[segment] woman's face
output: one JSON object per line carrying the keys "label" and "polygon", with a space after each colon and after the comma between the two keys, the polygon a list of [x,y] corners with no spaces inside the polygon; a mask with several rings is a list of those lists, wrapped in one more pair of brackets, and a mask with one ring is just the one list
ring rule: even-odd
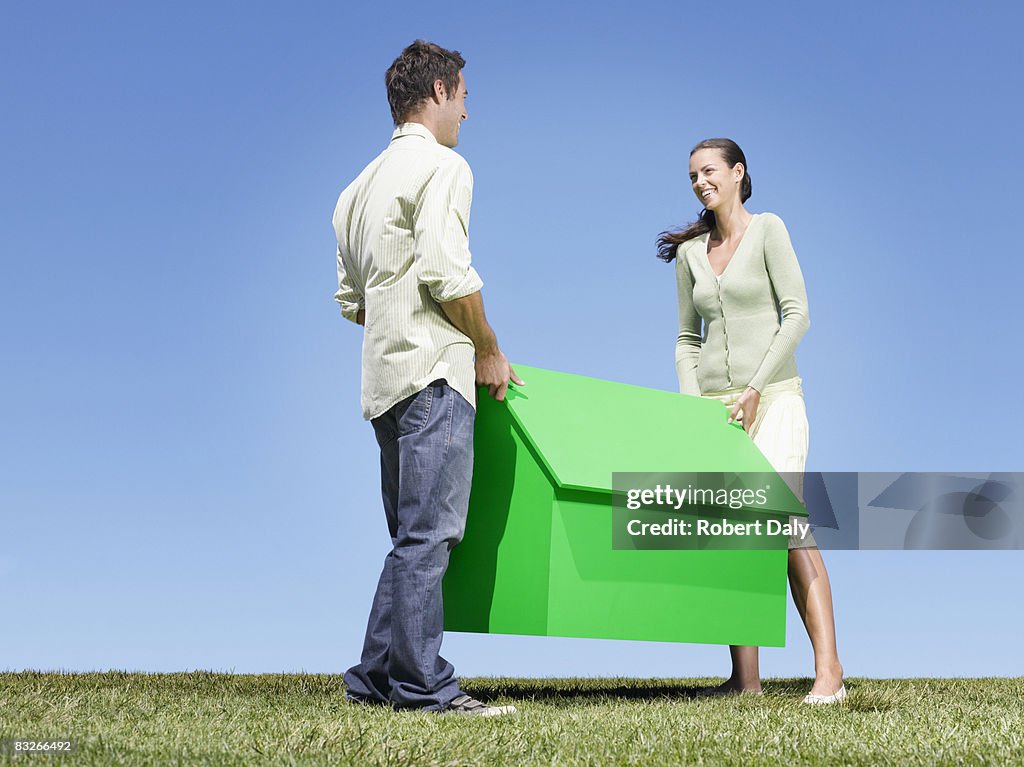
{"label": "woman's face", "polygon": [[740,203],[740,184],[743,174],[743,166],[740,162],[730,168],[720,150],[712,148],[704,148],[693,153],[690,158],[689,175],[694,193],[706,209],[715,210],[725,202],[734,200]]}

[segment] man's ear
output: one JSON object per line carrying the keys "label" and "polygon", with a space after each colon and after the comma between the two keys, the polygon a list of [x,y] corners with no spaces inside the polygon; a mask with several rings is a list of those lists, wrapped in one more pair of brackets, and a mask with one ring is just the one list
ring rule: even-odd
{"label": "man's ear", "polygon": [[433,98],[439,105],[448,99],[445,85],[443,80],[439,79],[434,81],[433,88]]}

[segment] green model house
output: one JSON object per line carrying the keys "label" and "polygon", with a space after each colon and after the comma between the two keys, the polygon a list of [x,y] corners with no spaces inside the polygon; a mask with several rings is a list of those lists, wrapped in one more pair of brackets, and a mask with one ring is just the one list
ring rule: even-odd
{"label": "green model house", "polygon": [[746,524],[759,518],[785,523],[791,514],[806,517],[806,512],[740,427],[727,424],[727,409],[717,401],[517,365],[526,386],[509,389],[505,402],[496,402],[481,389],[476,423],[474,477],[465,537],[453,551],[444,584],[445,629],[453,631],[773,646],[784,646],[787,574],[785,537],[773,536],[778,545],[735,550],[736,538],[699,536],[686,539],[687,548],[623,546],[620,531],[613,547],[613,528],[629,513],[613,507],[613,473],[667,474],[677,472],[759,472],[778,480],[771,507],[687,506],[680,512],[694,530],[699,519]]}

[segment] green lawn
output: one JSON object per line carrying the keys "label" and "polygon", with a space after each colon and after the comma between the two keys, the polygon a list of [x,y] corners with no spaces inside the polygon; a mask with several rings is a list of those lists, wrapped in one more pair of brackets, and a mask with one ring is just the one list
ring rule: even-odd
{"label": "green lawn", "polygon": [[173,674],[100,673],[66,674],[25,672],[0,674],[0,738],[78,738],[79,752],[73,755],[0,756],[0,764],[149,765],[665,765],[690,763],[715,765],[808,764],[1024,764],[1024,679],[904,680],[849,679],[847,704],[837,707],[810,707],[800,704],[810,680],[766,680],[764,696],[693,700],[691,691],[716,679],[463,679],[464,688],[482,698],[519,706],[518,716],[489,719],[398,712],[347,705],[339,675],[235,675],[200,672]]}

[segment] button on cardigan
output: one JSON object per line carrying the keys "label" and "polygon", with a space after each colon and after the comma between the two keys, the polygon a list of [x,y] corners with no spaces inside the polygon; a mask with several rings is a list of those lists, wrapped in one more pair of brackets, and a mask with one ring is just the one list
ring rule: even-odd
{"label": "button on cardigan", "polygon": [[809,326],[807,299],[803,277],[784,222],[774,213],[755,214],[720,279],[716,278],[707,257],[708,233],[682,243],[677,249],[676,267],[680,326],[676,349],[676,367],[682,394],[700,395],[750,386],[762,393],[766,385],[797,376],[795,349]]}

